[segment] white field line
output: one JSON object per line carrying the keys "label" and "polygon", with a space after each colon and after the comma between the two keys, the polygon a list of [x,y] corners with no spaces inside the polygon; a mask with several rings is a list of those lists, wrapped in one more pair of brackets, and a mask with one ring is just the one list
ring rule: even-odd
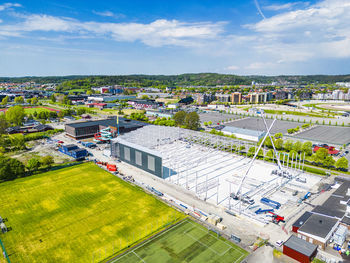
{"label": "white field line", "polygon": [[134,250],[132,251],[142,262],[146,263]]}
{"label": "white field line", "polygon": [[134,251],[140,248],[141,248],[148,243],[161,236],[169,231],[174,229],[178,227],[185,222],[189,221],[187,220],[185,220],[183,221],[174,227],[170,228],[167,230],[158,235],[151,239],[147,241],[143,244],[127,253],[115,259],[112,263],[119,261],[120,259],[129,254],[134,252],[136,254]]}
{"label": "white field line", "polygon": [[184,235],[185,234],[189,236],[193,239],[195,240],[212,251],[216,254],[220,256],[222,256],[224,255],[231,249],[237,250],[241,255],[245,255],[243,253],[234,247],[229,244],[228,244],[205,230],[201,228],[197,228],[215,238],[219,241],[223,243],[228,247],[224,252],[220,253],[219,253],[201,242],[196,238],[189,234],[188,232],[194,228],[196,228],[198,227],[191,222],[189,223],[193,225],[193,227],[192,228],[187,230],[188,231],[184,231]]}

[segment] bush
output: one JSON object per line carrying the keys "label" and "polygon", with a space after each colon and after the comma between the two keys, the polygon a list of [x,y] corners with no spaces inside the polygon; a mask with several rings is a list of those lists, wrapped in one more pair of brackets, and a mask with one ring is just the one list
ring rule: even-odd
{"label": "bush", "polygon": [[24,140],[27,141],[37,140],[49,137],[57,133],[65,131],[62,129],[53,129],[55,130],[51,130],[43,132],[39,132],[28,134],[27,133],[24,137]]}

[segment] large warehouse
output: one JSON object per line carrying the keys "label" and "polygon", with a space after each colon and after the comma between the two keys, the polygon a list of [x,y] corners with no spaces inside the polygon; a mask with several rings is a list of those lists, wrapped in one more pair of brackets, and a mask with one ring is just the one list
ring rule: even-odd
{"label": "large warehouse", "polygon": [[[264,224],[272,219],[264,215],[256,214],[245,204],[239,205],[239,200],[232,198],[232,193],[238,192],[238,187],[252,159],[247,156],[247,149],[256,145],[255,143],[211,134],[174,127],[149,125],[125,134],[111,140],[111,152],[112,156],[163,179],[186,189],[199,198],[215,205],[220,205],[230,210],[240,211]],[[278,201],[282,206],[288,203],[298,201],[298,197],[291,195],[296,190],[304,195],[320,181],[319,177],[302,174],[302,162],[297,162],[289,168],[283,157],[280,153],[281,165],[289,173],[291,177],[281,177],[272,172],[277,169],[276,164],[256,160],[245,179],[240,191],[251,198],[252,202],[259,202],[263,197]],[[295,179],[300,176],[307,176],[308,185]],[[267,209],[263,203],[258,203],[256,209]],[[280,191],[288,183],[288,190]]]}
{"label": "large warehouse", "polygon": [[[77,122],[69,123],[65,125],[65,130],[67,135],[75,139],[81,139],[91,137],[102,129],[108,128],[108,127],[116,133],[118,128],[117,118],[117,117],[100,120],[91,121]],[[141,122],[127,119],[123,118],[119,118],[119,133],[122,134],[126,132],[132,131],[149,124]]]}

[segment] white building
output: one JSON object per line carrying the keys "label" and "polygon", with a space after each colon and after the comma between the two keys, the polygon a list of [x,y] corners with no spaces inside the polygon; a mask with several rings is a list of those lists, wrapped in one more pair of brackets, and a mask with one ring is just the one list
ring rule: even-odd
{"label": "white building", "polygon": [[246,129],[229,126],[225,126],[221,131],[225,134],[228,135],[233,135],[239,138],[251,141],[257,142],[262,138],[264,137],[266,133],[265,131],[261,131]]}

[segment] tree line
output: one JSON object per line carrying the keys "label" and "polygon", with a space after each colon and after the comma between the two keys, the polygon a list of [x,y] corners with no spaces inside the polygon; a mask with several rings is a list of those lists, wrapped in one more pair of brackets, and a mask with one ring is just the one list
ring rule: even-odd
{"label": "tree line", "polygon": [[28,160],[25,164],[17,159],[5,156],[0,154],[0,180],[1,182],[5,181],[14,180],[14,179],[31,175],[36,172],[40,169],[49,169],[54,162],[53,156],[45,156],[39,159],[38,157],[34,157]]}

